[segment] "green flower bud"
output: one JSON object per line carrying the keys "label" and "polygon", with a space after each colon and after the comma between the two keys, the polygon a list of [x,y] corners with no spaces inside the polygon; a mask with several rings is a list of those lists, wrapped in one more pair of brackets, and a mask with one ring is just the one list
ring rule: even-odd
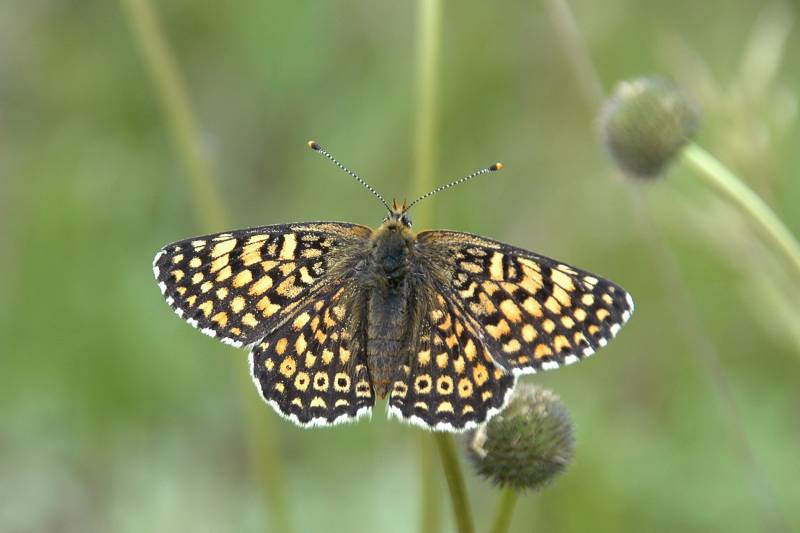
{"label": "green flower bud", "polygon": [[681,148],[695,133],[698,122],[698,113],[695,106],[673,81],[663,77],[651,76],[620,82],[603,106],[599,119],[600,136],[607,152],[624,173],[635,177],[652,178],[661,174]]}
{"label": "green flower bud", "polygon": [[533,386],[520,384],[516,389],[507,407],[500,413],[468,434],[470,455],[479,473],[500,486],[507,486],[516,490],[541,488],[566,469],[572,458],[574,445],[573,428],[567,409],[557,396],[550,391]]}

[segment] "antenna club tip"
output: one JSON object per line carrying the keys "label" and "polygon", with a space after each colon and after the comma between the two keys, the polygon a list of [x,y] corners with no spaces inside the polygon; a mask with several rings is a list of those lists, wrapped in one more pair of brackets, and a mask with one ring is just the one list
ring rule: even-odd
{"label": "antenna club tip", "polygon": [[497,162],[487,168],[491,171],[498,171],[504,168],[504,167],[503,163],[499,162]]}
{"label": "antenna club tip", "polygon": [[313,140],[308,140],[307,144],[309,148],[315,151],[320,151],[321,147],[317,142]]}

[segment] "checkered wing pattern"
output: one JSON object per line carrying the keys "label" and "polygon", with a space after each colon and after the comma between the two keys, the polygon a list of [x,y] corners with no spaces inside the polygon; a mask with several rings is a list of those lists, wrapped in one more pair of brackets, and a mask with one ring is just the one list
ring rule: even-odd
{"label": "checkered wing pattern", "polygon": [[355,315],[348,307],[350,288],[346,282],[342,285],[314,298],[288,321],[270,333],[252,348],[250,355],[251,372],[254,381],[264,400],[282,416],[301,426],[324,426],[357,419],[371,411],[374,397],[366,365],[363,343],[351,336],[353,331],[358,331],[358,325],[352,323]]}
{"label": "checkered wing pattern", "polygon": [[236,346],[251,344],[259,340],[296,312],[327,283],[335,282],[337,268],[340,276],[347,267],[336,262],[353,255],[346,253],[349,247],[361,247],[372,231],[364,226],[342,223],[319,222],[268,226],[202,236],[173,243],[159,251],[153,262],[153,270],[161,291],[167,302],[180,317],[206,334]]}
{"label": "checkered wing pattern", "polygon": [[513,374],[533,373],[540,369],[549,369],[576,362],[592,354],[614,337],[633,312],[633,302],[629,294],[619,286],[598,276],[534,253],[470,234],[446,231],[430,231],[418,234],[418,246],[424,255],[435,258],[450,257],[445,275],[438,277],[437,289],[457,312],[465,316],[464,325],[472,328],[483,342],[496,363]]}
{"label": "checkered wing pattern", "polygon": [[491,417],[503,407],[514,385],[515,377],[498,366],[474,327],[456,307],[441,295],[437,295],[433,307],[423,319],[419,341],[408,364],[402,366],[397,377],[393,383],[389,397],[389,414],[426,428],[441,431],[463,431],[474,427],[479,423]]}

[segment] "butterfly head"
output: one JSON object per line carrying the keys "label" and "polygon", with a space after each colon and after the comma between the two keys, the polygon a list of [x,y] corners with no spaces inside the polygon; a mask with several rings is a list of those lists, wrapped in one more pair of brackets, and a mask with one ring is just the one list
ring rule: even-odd
{"label": "butterfly head", "polygon": [[401,205],[395,200],[393,200],[392,205],[389,210],[383,221],[386,224],[399,227],[400,228],[406,228],[410,229],[412,225],[411,219],[408,213],[409,207],[405,199]]}

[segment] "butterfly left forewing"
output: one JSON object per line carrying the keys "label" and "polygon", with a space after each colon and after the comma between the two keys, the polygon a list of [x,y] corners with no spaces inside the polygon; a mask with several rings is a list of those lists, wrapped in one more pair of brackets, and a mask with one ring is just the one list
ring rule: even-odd
{"label": "butterfly left forewing", "polygon": [[372,231],[368,227],[344,223],[318,222],[267,226],[201,236],[168,245],[158,252],[153,262],[153,270],[160,289],[167,302],[180,317],[206,334],[236,346],[254,343],[299,307],[323,285],[329,281],[331,269],[346,270],[348,266],[341,264],[353,255],[347,251],[361,245]]}
{"label": "butterfly left forewing", "polygon": [[633,312],[633,302],[629,294],[619,286],[598,276],[531,252],[471,234],[447,231],[428,231],[418,235],[419,252],[431,262],[441,266],[441,274],[436,277],[437,288],[450,303],[467,317],[467,321],[477,330],[497,363],[516,374],[534,372],[539,369],[548,369],[575,362],[591,354],[614,337]]}

